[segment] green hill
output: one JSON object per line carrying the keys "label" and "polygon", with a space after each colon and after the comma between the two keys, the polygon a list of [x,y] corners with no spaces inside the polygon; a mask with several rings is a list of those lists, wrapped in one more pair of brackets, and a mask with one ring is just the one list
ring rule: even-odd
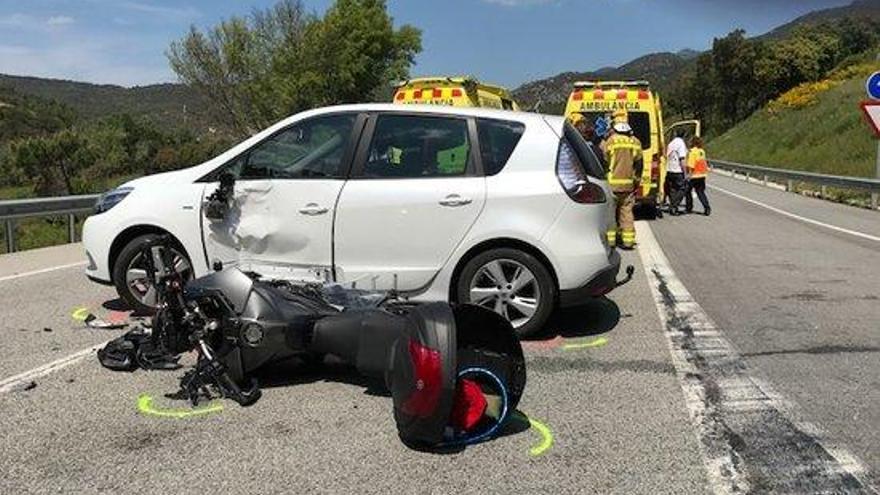
{"label": "green hill", "polygon": [[834,73],[827,79],[818,83],[805,84],[785,94],[708,144],[707,149],[711,157],[752,164],[811,171],[821,173],[867,177],[873,177],[875,172],[876,142],[858,105],[865,97],[865,77],[880,64],[863,62]]}
{"label": "green hill", "polygon": [[77,116],[87,121],[118,114],[128,114],[136,117],[145,116],[163,127],[186,128],[200,134],[206,131],[212,126],[216,126],[215,119],[211,118],[208,104],[205,100],[188,87],[180,84],[160,84],[129,88],[112,85],[103,85],[63,80],[0,74],[0,87],[9,88],[22,95],[30,95],[44,99],[56,101],[68,106],[76,111]]}

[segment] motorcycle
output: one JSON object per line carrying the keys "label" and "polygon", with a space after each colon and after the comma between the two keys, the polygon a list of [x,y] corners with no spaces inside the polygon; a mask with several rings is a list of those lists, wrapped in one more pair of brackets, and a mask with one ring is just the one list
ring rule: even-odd
{"label": "motorcycle", "polygon": [[522,348],[510,323],[492,311],[477,306],[441,303],[411,304],[394,293],[380,293],[344,288],[337,285],[300,284],[267,280],[235,268],[216,267],[212,274],[187,282],[172,269],[172,238],[161,237],[145,242],[141,249],[147,272],[161,301],[149,328],[135,328],[97,352],[102,366],[117,371],[180,369],[181,354],[196,352],[196,364],[181,377],[179,394],[196,405],[207,398],[224,397],[248,407],[262,396],[255,374],[268,365],[296,357],[308,359],[330,354],[353,366],[361,375],[382,380],[392,396],[394,416],[400,438],[408,445],[434,447],[471,444],[494,437],[518,405],[526,384],[526,371]]}

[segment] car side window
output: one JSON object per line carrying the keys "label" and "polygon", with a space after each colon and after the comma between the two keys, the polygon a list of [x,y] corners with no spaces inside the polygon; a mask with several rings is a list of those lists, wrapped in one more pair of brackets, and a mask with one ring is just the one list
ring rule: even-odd
{"label": "car side window", "polygon": [[341,114],[314,118],[287,128],[261,142],[228,164],[225,171],[231,173],[240,179],[284,178],[289,179],[324,178],[339,177],[344,174],[343,160],[351,138],[356,116],[351,114]]}
{"label": "car side window", "polygon": [[524,133],[525,127],[523,123],[484,119],[478,119],[477,124],[481,157],[485,175],[490,176],[497,174],[503,169]]}
{"label": "car side window", "polygon": [[387,114],[378,117],[364,168],[363,176],[371,178],[414,178],[460,176],[466,173],[469,165],[471,145],[469,138],[467,120],[459,118]]}

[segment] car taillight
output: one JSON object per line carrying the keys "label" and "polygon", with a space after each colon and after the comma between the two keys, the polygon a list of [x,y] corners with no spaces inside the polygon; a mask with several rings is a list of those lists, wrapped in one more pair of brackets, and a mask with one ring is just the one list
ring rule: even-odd
{"label": "car taillight", "polygon": [[652,179],[658,179],[660,175],[660,159],[659,155],[654,155],[651,166],[651,175]]}
{"label": "car taillight", "polygon": [[574,150],[565,138],[560,144],[557,160],[556,173],[561,184],[570,198],[576,202],[584,204],[592,204],[603,203],[607,200],[604,190],[596,184],[590,182]]}
{"label": "car taillight", "polygon": [[439,351],[429,348],[414,340],[410,340],[408,348],[413,367],[415,390],[403,404],[402,411],[407,415],[419,417],[429,417],[436,409],[439,401],[442,385],[442,361]]}

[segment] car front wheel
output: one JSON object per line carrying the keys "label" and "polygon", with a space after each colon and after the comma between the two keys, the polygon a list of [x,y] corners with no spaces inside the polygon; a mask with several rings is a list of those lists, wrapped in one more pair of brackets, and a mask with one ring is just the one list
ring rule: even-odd
{"label": "car front wheel", "polygon": [[[143,243],[157,237],[154,233],[136,237],[127,243],[118,256],[115,262],[113,272],[113,281],[119,296],[136,314],[151,314],[157,306],[157,293],[146,272],[141,247]],[[182,275],[184,280],[192,280],[194,273],[189,258],[181,247],[174,247],[172,251],[173,266],[175,271]]]}
{"label": "car front wheel", "polygon": [[533,256],[520,250],[509,248],[498,248],[484,252],[469,260],[462,270],[457,282],[456,292],[458,302],[475,304],[492,310],[509,320],[520,337],[532,335],[543,329],[555,306],[557,291],[553,278],[547,268]]}

